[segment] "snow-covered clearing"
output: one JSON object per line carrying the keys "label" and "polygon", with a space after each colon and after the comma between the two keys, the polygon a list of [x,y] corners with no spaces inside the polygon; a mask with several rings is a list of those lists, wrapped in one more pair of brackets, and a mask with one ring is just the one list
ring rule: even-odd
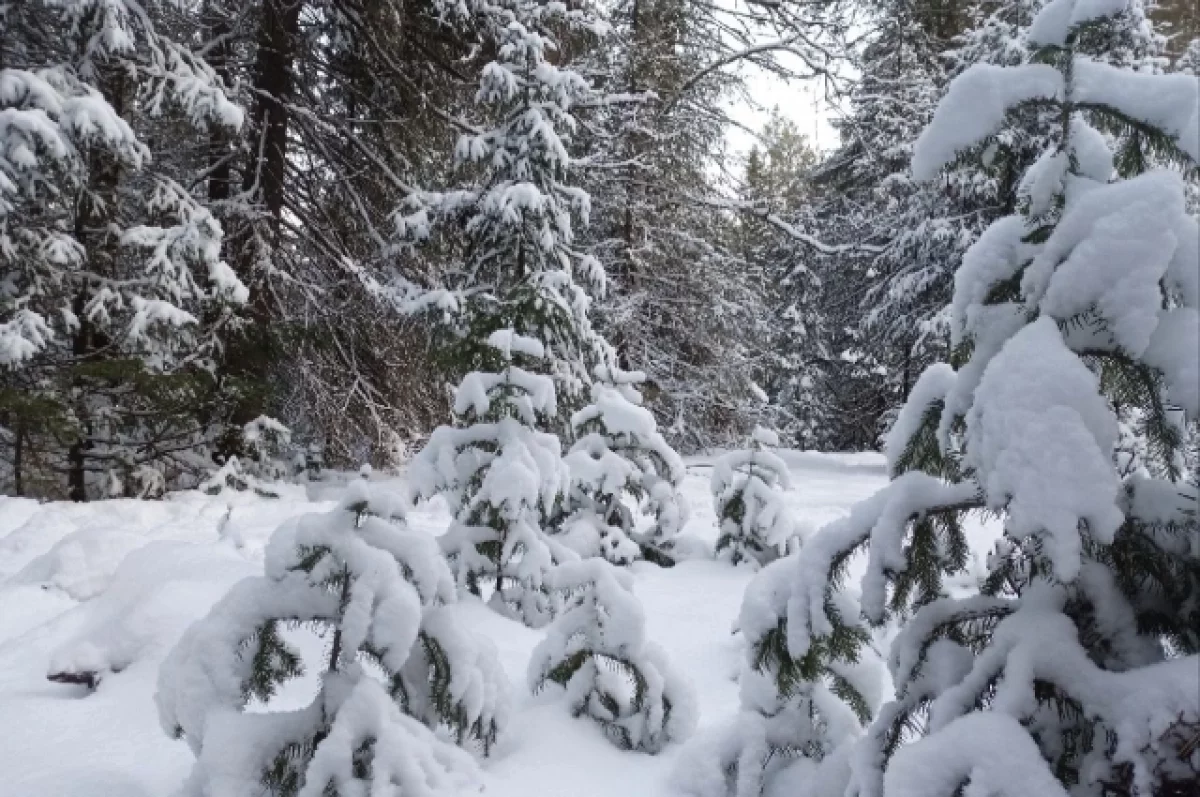
{"label": "snow-covered clearing", "polygon": [[[160,729],[153,698],[159,663],[190,622],[198,618],[237,580],[261,571],[263,548],[271,532],[287,517],[330,508],[336,487],[319,484],[292,488],[276,501],[245,494],[212,497],[196,493],[175,494],[163,501],[116,500],[89,504],[50,503],[0,497],[0,715],[8,732],[0,750],[5,797],[166,797],[178,787],[194,762],[185,742],[170,740]],[[525,674],[532,649],[543,636],[474,603],[461,606],[471,630],[494,640],[517,697],[516,713],[495,755],[483,762],[485,793],[494,797],[626,797],[668,795],[682,745],[672,745],[656,756],[618,751],[588,720],[571,718],[560,697],[552,692],[527,695]],[[649,637],[662,645],[674,666],[692,681],[699,699],[699,736],[729,720],[739,705],[735,678],[741,655],[732,628],[751,570],[711,560],[693,560],[668,570],[644,563],[634,565],[636,593],[645,606]],[[884,458],[874,455],[783,452],[794,481],[787,498],[801,532],[808,535],[887,483]],[[712,545],[717,534],[709,491],[709,460],[691,460],[684,491],[693,512],[685,530]],[[102,666],[114,670],[92,693],[85,686],[50,682],[47,673],[76,666]],[[449,519],[439,499],[421,506],[409,515],[411,525],[439,534]],[[304,680],[276,697],[280,706],[300,705],[312,696],[313,680]],[[314,658],[321,653],[323,641],[312,637],[301,644]]]}

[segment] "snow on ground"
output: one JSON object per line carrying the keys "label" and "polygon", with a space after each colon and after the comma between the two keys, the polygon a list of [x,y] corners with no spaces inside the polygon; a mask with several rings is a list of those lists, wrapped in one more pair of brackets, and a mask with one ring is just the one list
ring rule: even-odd
{"label": "snow on ground", "polygon": [[[185,628],[238,580],[261,570],[263,545],[277,525],[294,514],[327,510],[338,487],[319,484],[287,489],[279,500],[243,495],[212,497],[194,493],[175,494],[162,501],[118,500],[82,505],[0,498],[0,715],[8,732],[0,751],[5,797],[166,797],[177,788],[193,763],[187,744],[167,738],[159,727],[153,697],[158,665]],[[474,603],[461,607],[472,629],[493,638],[518,698],[517,713],[495,755],[484,762],[486,795],[497,797],[669,797],[680,744],[654,756],[618,751],[590,721],[573,719],[555,694],[527,695],[525,673],[531,651],[541,636]],[[675,667],[691,678],[699,698],[700,734],[727,721],[737,709],[738,640],[732,628],[751,571],[708,560],[692,560],[667,571],[641,562],[634,566],[636,591],[646,610],[649,636],[663,645]],[[884,459],[878,455],[783,452],[795,484],[787,499],[803,534],[809,534],[882,486],[886,480]],[[693,459],[684,488],[692,513],[685,531],[712,545],[717,534],[708,485],[710,459]],[[84,686],[48,682],[47,673],[96,666],[110,670],[92,694]],[[449,520],[443,504],[434,500],[410,513],[411,524],[439,534]],[[272,704],[299,705],[312,695],[312,682],[292,683]],[[306,652],[319,656],[324,642],[316,638],[302,641]]]}

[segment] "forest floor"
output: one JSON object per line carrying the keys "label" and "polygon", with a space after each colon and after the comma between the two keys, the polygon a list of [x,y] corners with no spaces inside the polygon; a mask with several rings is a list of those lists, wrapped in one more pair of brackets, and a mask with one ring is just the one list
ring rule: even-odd
{"label": "forest floor", "polygon": [[[194,760],[186,742],[169,739],[160,727],[154,702],[158,665],[189,623],[200,617],[238,579],[261,572],[263,548],[272,531],[289,516],[331,508],[336,485],[322,482],[287,488],[282,498],[267,499],[248,494],[209,496],[194,492],[174,494],[161,501],[117,500],[78,505],[0,497],[0,768],[5,797],[168,797],[180,787]],[[621,752],[610,744],[593,723],[571,717],[559,694],[529,695],[524,675],[531,651],[542,635],[497,615],[478,603],[467,603],[461,611],[474,632],[492,637],[513,685],[514,713],[509,729],[493,756],[481,762],[486,797],[660,797],[677,794],[682,745],[674,744],[657,756]],[[740,649],[733,627],[751,570],[699,558],[667,569],[639,562],[634,568],[636,593],[645,607],[649,636],[662,644],[675,668],[687,675],[696,690],[700,719],[695,739],[722,727],[737,711]],[[884,460],[876,455],[784,452],[795,484],[787,499],[803,534],[807,535],[886,483]],[[694,458],[684,489],[692,512],[685,531],[711,546],[716,538],[707,460]],[[86,659],[90,654],[119,662],[120,671],[106,676],[96,689],[46,680],[57,658]],[[409,522],[439,534],[449,519],[439,499],[413,510]],[[271,704],[283,707],[301,706],[315,692],[313,679],[292,682]],[[322,639],[299,639],[308,657],[321,655]]]}

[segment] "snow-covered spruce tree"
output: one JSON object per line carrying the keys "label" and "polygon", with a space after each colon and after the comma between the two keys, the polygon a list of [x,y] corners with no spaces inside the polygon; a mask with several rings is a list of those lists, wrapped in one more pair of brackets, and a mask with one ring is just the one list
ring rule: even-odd
{"label": "snow-covered spruce tree", "polygon": [[[878,707],[883,679],[882,663],[868,644],[870,635],[857,627],[840,630],[803,658],[793,658],[788,651],[787,615],[798,563],[794,554],[766,565],[748,585],[736,624],[745,645],[739,677],[740,709],[735,718],[706,744],[698,744],[683,757],[675,779],[684,792],[695,797],[752,797],[799,792],[808,797],[842,797],[847,773],[847,753]],[[859,602],[845,590],[830,596],[840,613],[857,615]]]}
{"label": "snow-covered spruce tree", "polygon": [[[180,142],[203,142],[213,130],[238,128],[243,116],[208,63],[170,35],[159,4],[85,0],[33,2],[4,5],[0,49],[0,272],[0,418],[10,433],[0,436],[17,487],[38,478],[35,492],[61,496],[56,477],[66,473],[67,494],[77,501],[105,493],[132,493],[202,469],[204,445],[221,429],[223,387],[210,373],[237,306],[246,300],[246,290],[221,258],[222,228],[193,186],[196,169]],[[178,149],[151,146],[169,137]]]}
{"label": "snow-covered spruce tree", "polygon": [[460,255],[424,286],[408,285],[402,304],[411,311],[426,310],[439,329],[442,363],[451,374],[500,370],[506,364],[488,337],[499,329],[539,341],[538,367],[553,378],[559,402],[544,428],[566,432],[569,413],[584,401],[592,367],[609,355],[604,340],[593,331],[588,315],[592,292],[604,291],[605,274],[597,261],[574,247],[573,220],[587,221],[590,208],[589,194],[567,182],[571,165],[566,145],[576,125],[571,106],[592,93],[584,77],[556,62],[557,36],[592,36],[605,30],[586,5],[575,8],[532,0],[474,0],[464,4],[446,3],[445,14],[475,27],[496,52],[495,59],[483,67],[476,98],[490,121],[476,132],[462,136],[456,148],[456,163],[469,186],[443,193],[415,192],[395,218],[400,252],[416,253],[416,244],[441,245]]}
{"label": "snow-covered spruce tree", "polygon": [[[570,475],[570,487],[563,506],[563,542],[584,557],[601,556],[615,564],[626,564],[639,557],[665,565],[673,564],[671,545],[687,517],[687,505],[678,488],[685,474],[684,463],[658,432],[653,414],[643,407],[638,387],[646,377],[640,372],[624,372],[614,366],[596,366],[590,404],[573,415],[571,421],[576,441],[564,459]],[[640,522],[645,513],[654,517],[651,528],[642,528]]]}
{"label": "snow-covered spruce tree", "polygon": [[783,491],[791,489],[790,475],[787,466],[770,448],[779,446],[778,436],[771,430],[759,426],[752,434],[750,448],[729,453],[719,459],[714,465],[711,477],[711,486],[719,530],[716,548],[717,558],[726,559],[735,564],[745,561],[757,567],[764,565],[790,552],[796,541],[792,519],[783,501]]}
{"label": "snow-covered spruce tree", "polygon": [[[913,182],[908,170],[912,144],[931,115],[946,74],[939,54],[944,45],[933,25],[930,4],[921,0],[887,0],[873,9],[872,29],[857,66],[863,77],[849,94],[849,114],[835,123],[842,143],[813,173],[813,199],[791,218],[794,228],[810,230],[827,245],[804,248],[796,259],[814,277],[800,280],[780,297],[799,315],[814,305],[820,309],[819,345],[811,346],[816,383],[812,398],[820,417],[818,446],[840,449],[867,449],[876,447],[882,421],[902,400],[913,379],[941,343],[935,320],[946,299],[950,270],[966,244],[959,229],[966,218],[949,193]],[[816,302],[806,296],[814,280],[821,291]]]}
{"label": "snow-covered spruce tree", "polygon": [[291,447],[291,430],[273,418],[261,416],[244,425],[242,429],[240,449],[244,456],[230,455],[198,485],[196,489],[211,495],[216,495],[226,490],[251,491],[262,497],[279,498],[279,492],[273,484],[295,476],[296,470],[287,456],[296,453]]}
{"label": "snow-covered spruce tree", "polygon": [[566,182],[569,162],[565,139],[575,126],[570,107],[591,92],[585,80],[571,69],[552,63],[556,32],[578,36],[604,32],[589,10],[527,0],[480,1],[446,6],[448,16],[475,26],[496,51],[495,60],[483,67],[477,98],[492,119],[491,125],[460,139],[456,153],[461,172],[470,179],[470,187],[444,193],[416,192],[395,219],[402,253],[422,242],[444,246],[462,254],[427,286],[407,285],[400,302],[410,311],[428,311],[438,325],[443,362],[451,373],[465,373],[455,401],[456,426],[438,428],[413,464],[414,484],[421,495],[446,494],[456,518],[442,541],[462,588],[479,596],[488,588],[492,606],[535,627],[550,621],[552,604],[543,579],[552,566],[575,555],[548,534],[567,484],[559,440],[552,432],[566,429],[571,407],[582,403],[592,366],[609,356],[604,340],[593,332],[587,313],[592,299],[584,285],[602,291],[605,275],[595,260],[573,248],[573,217],[588,218],[589,195]]}
{"label": "snow-covered spruce tree", "polygon": [[[792,569],[781,630],[788,660],[829,666],[860,655],[869,625],[905,617],[888,657],[896,698],[882,709],[850,755],[845,794],[867,797],[947,797],[958,794],[1148,797],[1189,793],[1200,776],[1192,741],[1199,730],[1200,560],[1195,549],[1197,484],[1184,456],[1200,410],[1197,382],[1200,245],[1196,221],[1185,213],[1181,177],[1166,168],[1139,173],[1129,165],[1155,158],[1193,168],[1200,155],[1195,78],[1134,72],[1097,61],[1137,8],[1122,0],[1106,3],[1052,0],[1031,23],[1034,62],[1014,67],[975,66],[957,77],[913,153],[914,174],[928,180],[953,161],[981,154],[1009,114],[1037,104],[1054,108],[1048,148],[1020,180],[1021,212],[995,221],[968,252],[956,276],[951,318],[954,363],[925,371],[887,440],[893,483],[808,541]],[[980,508],[997,513],[1004,528],[979,589],[951,595],[944,579],[964,569],[969,555],[962,516]],[[859,550],[867,554],[860,613],[838,605],[846,563]],[[1146,459],[1129,473],[1118,447],[1118,416],[1132,407]],[[1114,157],[1109,139],[1121,154],[1136,148],[1145,158]]]}
{"label": "snow-covered spruce tree", "polygon": [[[434,734],[438,728],[487,751],[507,717],[508,687],[493,651],[457,627],[449,605],[455,601],[454,581],[432,537],[406,529],[401,512],[405,501],[359,482],[351,485],[339,508],[288,521],[273,536],[266,550],[265,575],[240,581],[204,618],[189,628],[161,666],[156,700],[164,730],[187,741],[198,759],[183,791],[189,795],[340,797],[367,794],[450,794],[475,772],[471,758]],[[298,625],[319,630],[329,643],[318,692],[309,706],[291,711],[246,712],[250,703],[267,704],[283,684],[305,673],[306,662],[283,632]]]}
{"label": "snow-covered spruce tree", "polygon": [[643,609],[633,594],[630,574],[597,557],[558,566],[549,576],[548,585],[564,596],[568,606],[549,628],[545,639],[534,650],[528,670],[530,687],[537,693],[551,681],[564,687],[575,716],[586,715],[601,725],[607,737],[620,748],[657,754],[667,743],[688,737],[697,720],[691,686],[670,668],[663,650],[646,636]]}
{"label": "snow-covered spruce tree", "polygon": [[555,564],[578,557],[550,533],[553,519],[567,487],[568,476],[557,436],[537,430],[556,415],[554,380],[521,367],[520,363],[540,364],[545,353],[541,343],[508,330],[496,330],[487,340],[508,363],[498,372],[474,372],[464,377],[453,402],[457,425],[438,427],[409,467],[413,488],[421,497],[444,495],[454,516],[448,531],[439,540],[461,589],[480,597],[486,593],[492,607],[533,627],[543,626],[552,618],[553,604],[545,579]]}

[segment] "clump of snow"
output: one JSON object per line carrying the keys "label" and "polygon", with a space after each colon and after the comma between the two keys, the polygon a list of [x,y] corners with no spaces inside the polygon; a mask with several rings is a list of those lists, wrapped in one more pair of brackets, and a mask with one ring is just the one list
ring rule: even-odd
{"label": "clump of snow", "polygon": [[979,794],[994,797],[1067,797],[1066,791],[1041,758],[1040,752],[1024,727],[1013,718],[984,711],[960,717],[942,734],[933,735],[901,748],[893,757],[886,774],[883,788],[888,797],[948,797],[960,793],[963,783],[967,784],[967,794]]}
{"label": "clump of snow", "polygon": [[514,353],[523,354],[531,358],[542,359],[545,355],[545,347],[540,340],[528,336],[522,335],[511,329],[501,329],[493,332],[487,339],[488,344],[502,353],[506,359],[512,359]]}
{"label": "clump of snow", "polygon": [[976,334],[976,329],[985,323],[988,311],[984,309],[984,301],[994,286],[1015,276],[1037,252],[1037,248],[1022,241],[1028,232],[1025,219],[1017,214],[1001,218],[989,226],[964,255],[962,264],[955,274],[954,290],[951,308],[951,343],[957,347],[968,334]]}
{"label": "clump of snow", "polygon": [[1144,362],[1162,372],[1166,380],[1168,397],[1187,413],[1188,418],[1194,420],[1200,417],[1200,337],[1200,315],[1195,308],[1185,307],[1163,312],[1142,356]]}
{"label": "clump of snow", "polygon": [[1061,46],[1065,44],[1069,34],[1077,27],[1102,18],[1118,15],[1128,9],[1130,0],[1051,0],[1039,10],[1026,31],[1026,35],[1031,44]]}
{"label": "clump of snow", "polygon": [[107,588],[120,564],[131,552],[145,544],[145,537],[109,527],[101,526],[77,530],[60,539],[51,550],[35,559],[13,576],[10,583],[19,584],[38,584],[46,588],[60,589],[74,600],[87,600],[100,594]]}
{"label": "clump of snow", "polygon": [[[146,545],[144,537],[127,533],[123,542],[138,541],[142,547],[124,549],[120,564],[108,579],[101,564],[92,583],[103,583],[104,588],[95,599],[79,609],[87,618],[81,630],[51,653],[47,673],[51,680],[70,680],[95,684],[141,660],[158,661],[176,640],[180,629],[223,593],[230,579],[248,573],[249,564],[226,548],[183,542],[154,542]],[[93,596],[76,593],[75,597],[85,599]],[[105,528],[100,535],[113,533]],[[76,535],[93,531],[87,528]]]}
{"label": "clump of snow", "polygon": [[1143,74],[1105,64],[1088,58],[1075,57],[1073,80],[1073,98],[1077,103],[1112,108],[1149,126],[1159,129],[1174,140],[1177,146],[1195,162],[1200,160],[1200,77],[1181,74]]}
{"label": "clump of snow", "polygon": [[1096,540],[1109,543],[1124,517],[1116,505],[1120,487],[1110,462],[1117,435],[1116,421],[1098,390],[1097,377],[1066,347],[1054,320],[1045,316],[1012,336],[988,367],[980,383],[975,402],[966,418],[971,441],[965,461],[975,469],[990,506],[1007,509],[1007,532],[1017,537],[1045,534],[1057,577],[1071,581],[1079,571],[1082,541],[1078,529],[1082,521]]}
{"label": "clump of snow", "polygon": [[912,387],[909,396],[888,433],[884,447],[890,471],[894,474],[900,461],[923,424],[930,409],[944,404],[946,397],[954,387],[956,376],[953,368],[947,364],[937,363],[926,369]]}
{"label": "clump of snow", "polygon": [[911,166],[914,177],[919,180],[931,180],[961,152],[979,144],[998,129],[1010,109],[1029,101],[1061,99],[1064,90],[1062,76],[1054,67],[1044,64],[1028,64],[1017,67],[1001,67],[989,64],[976,64],[954,79],[938,106],[933,119],[914,144]]}
{"label": "clump of snow", "polygon": [[1157,325],[1162,303],[1160,284],[1182,250],[1191,249],[1181,245],[1193,229],[1184,209],[1182,185],[1179,176],[1166,170],[1154,171],[1088,192],[1069,203],[1064,216],[1024,274],[1021,287],[1028,302],[1063,322],[1090,309],[1101,315],[1113,344],[1134,358],[1142,355]]}

